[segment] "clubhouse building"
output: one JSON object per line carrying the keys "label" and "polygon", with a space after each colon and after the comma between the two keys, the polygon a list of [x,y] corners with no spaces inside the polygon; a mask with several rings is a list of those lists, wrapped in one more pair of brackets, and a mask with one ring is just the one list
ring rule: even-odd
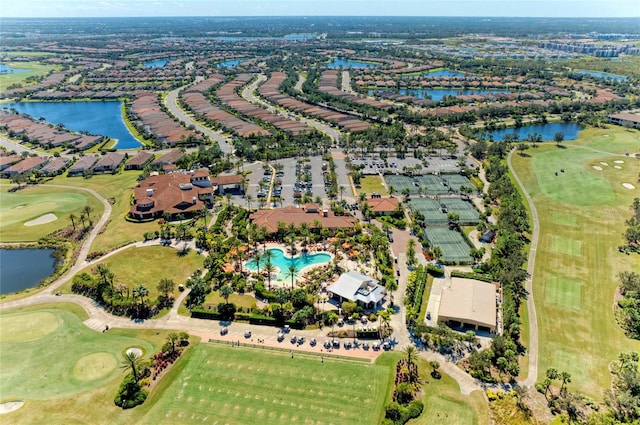
{"label": "clubhouse building", "polygon": [[450,322],[452,326],[471,327],[477,330],[484,330],[495,334],[497,330],[497,290],[494,284],[471,279],[452,277],[450,285],[443,288],[438,312],[438,322]]}

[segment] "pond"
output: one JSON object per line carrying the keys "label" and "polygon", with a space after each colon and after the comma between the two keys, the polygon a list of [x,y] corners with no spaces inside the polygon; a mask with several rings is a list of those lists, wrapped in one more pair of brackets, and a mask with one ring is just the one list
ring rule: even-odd
{"label": "pond", "polygon": [[221,62],[217,63],[216,66],[218,68],[234,68],[243,61],[246,59],[231,59]]}
{"label": "pond", "polygon": [[338,58],[327,64],[327,68],[372,68],[378,65],[378,64],[361,61],[353,60],[347,60],[340,58]]}
{"label": "pond", "polygon": [[55,259],[50,255],[55,251],[52,249],[0,249],[0,290],[0,294],[6,294],[20,291],[37,286],[40,281],[52,274],[55,264]]}
{"label": "pond", "polygon": [[475,94],[479,95],[490,94],[507,94],[512,92],[510,90],[498,89],[480,89],[476,90],[466,89],[402,89],[398,92],[403,95],[413,96],[422,99],[430,99],[437,102],[448,96],[466,96]]}
{"label": "pond", "polygon": [[88,102],[17,102],[0,105],[3,108],[11,108],[23,114],[27,114],[36,119],[44,118],[48,122],[56,125],[62,123],[67,129],[78,132],[85,131],[91,134],[107,136],[118,141],[116,145],[116,149],[131,149],[141,147],[141,143],[135,139],[124,123],[121,109],[122,101],[104,101]]}
{"label": "pond", "polygon": [[171,59],[157,59],[159,60],[148,61],[143,63],[143,66],[147,68],[161,68],[165,66],[170,60]]}
{"label": "pond", "polygon": [[468,75],[467,74],[455,71],[449,71],[451,70],[443,70],[431,71],[421,74],[422,76],[433,77],[465,77]]}
{"label": "pond", "polygon": [[16,73],[27,72],[31,70],[29,69],[25,69],[13,68],[7,65],[3,64],[0,63],[0,74],[5,74]]}
{"label": "pond", "polygon": [[593,76],[597,78],[606,79],[617,81],[628,81],[629,78],[625,76],[613,74],[602,72],[583,70],[576,71],[577,74]]}
{"label": "pond", "polygon": [[495,130],[488,133],[492,134],[495,141],[502,141],[507,134],[517,134],[520,140],[526,140],[529,134],[533,134],[537,133],[541,135],[543,140],[553,140],[556,133],[560,132],[564,133],[564,140],[576,140],[583,127],[575,123],[548,123],[544,124],[527,125],[519,128],[510,128]]}

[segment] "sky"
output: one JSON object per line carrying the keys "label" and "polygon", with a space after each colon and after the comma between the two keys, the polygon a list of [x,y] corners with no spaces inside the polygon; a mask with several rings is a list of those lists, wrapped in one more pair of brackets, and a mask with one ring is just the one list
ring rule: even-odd
{"label": "sky", "polygon": [[0,18],[5,17],[137,17],[184,16],[462,16],[551,17],[640,17],[640,0],[125,0],[0,0]]}

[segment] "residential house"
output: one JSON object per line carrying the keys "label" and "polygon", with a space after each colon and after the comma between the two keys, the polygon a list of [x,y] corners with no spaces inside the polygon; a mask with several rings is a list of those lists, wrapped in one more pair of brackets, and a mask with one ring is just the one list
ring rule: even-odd
{"label": "residential house", "polygon": [[98,160],[96,164],[92,167],[94,172],[99,173],[112,172],[118,168],[125,158],[125,154],[118,152],[108,152]]}
{"label": "residential house", "polygon": [[69,169],[67,175],[69,177],[82,175],[86,172],[92,169],[93,165],[97,162],[98,158],[99,157],[91,155],[87,155],[79,158]]}
{"label": "residential house", "polygon": [[385,288],[378,284],[378,280],[354,271],[350,271],[341,275],[338,280],[327,288],[330,297],[340,303],[347,301],[354,302],[366,309],[373,309],[382,307],[387,293]]}

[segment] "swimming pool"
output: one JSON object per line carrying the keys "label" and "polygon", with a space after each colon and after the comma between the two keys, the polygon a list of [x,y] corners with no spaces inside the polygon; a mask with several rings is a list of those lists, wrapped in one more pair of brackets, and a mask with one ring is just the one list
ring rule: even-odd
{"label": "swimming pool", "polygon": [[[267,249],[271,254],[271,264],[279,269],[276,279],[279,280],[283,280],[287,279],[288,268],[291,264],[295,265],[298,272],[308,266],[324,264],[331,261],[331,255],[327,253],[320,253],[308,254],[304,253],[298,256],[292,257],[285,256],[283,249],[273,248]],[[246,262],[244,265],[248,270],[257,271],[257,263],[255,258]],[[263,253],[260,259],[260,269],[264,268],[266,263],[266,259]]]}

